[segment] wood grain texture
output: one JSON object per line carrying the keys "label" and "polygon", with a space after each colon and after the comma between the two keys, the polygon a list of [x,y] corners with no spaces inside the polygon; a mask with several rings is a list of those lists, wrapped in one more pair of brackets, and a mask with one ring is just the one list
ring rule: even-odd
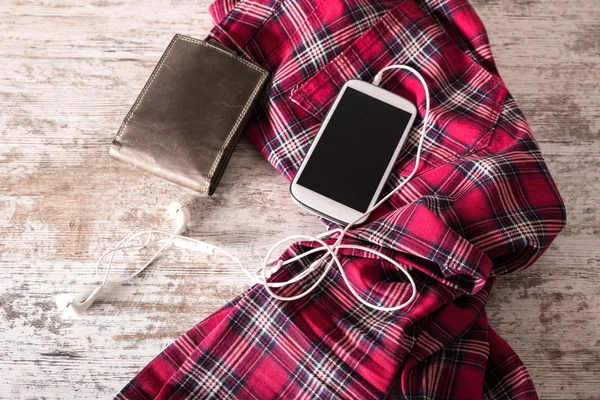
{"label": "wood grain texture", "polygon": [[[238,146],[215,197],[206,198],[108,159],[108,145],[174,32],[202,38],[212,26],[207,10],[209,0],[166,0],[138,1],[101,0],[7,1],[0,2],[0,346],[0,398],[108,398],[117,391],[173,339],[246,288],[250,282],[234,267],[220,258],[203,258],[173,250],[158,264],[128,284],[109,289],[82,320],[64,320],[54,308],[54,295],[65,292],[79,293],[94,287],[97,281],[93,271],[96,258],[136,225],[169,228],[169,220],[160,209],[174,199],[190,205],[192,213],[191,235],[224,245],[248,263],[256,262],[277,238],[296,232],[319,233],[322,224],[290,201],[285,180],[245,141]],[[600,90],[600,4],[595,0],[478,0],[473,3],[487,26],[501,74],[531,123],[568,208],[568,226],[546,254],[528,271],[499,279],[488,306],[492,325],[516,350],[530,370],[542,399],[600,399]]]}

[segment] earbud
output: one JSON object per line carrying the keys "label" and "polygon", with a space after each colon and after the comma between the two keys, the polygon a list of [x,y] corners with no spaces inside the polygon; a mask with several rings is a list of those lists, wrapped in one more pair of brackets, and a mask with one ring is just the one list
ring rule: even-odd
{"label": "earbud", "polygon": [[57,296],[56,303],[59,309],[63,309],[65,312],[65,314],[71,317],[78,317],[87,310],[100,294],[103,289],[104,285],[100,285],[92,292],[88,295],[86,299],[82,301],[78,300],[72,295],[65,295],[65,294]]}
{"label": "earbud", "polygon": [[175,220],[176,226],[175,230],[172,234],[179,235],[185,231],[190,220],[191,216],[189,210],[184,206],[177,202],[173,202],[168,205],[167,211]]}
{"label": "earbud", "polygon": [[[115,252],[125,248],[135,247],[137,246],[129,246],[130,240],[135,236],[148,232],[136,229],[128,235],[113,249],[105,253],[98,261],[96,271],[99,276],[98,267],[104,258],[110,255],[109,264],[102,283],[82,301],[78,300],[75,296],[67,294],[57,295],[56,302],[59,309],[65,310],[65,314],[72,317],[78,317],[88,309],[101,293],[104,286],[108,283],[121,283],[132,278],[140,273],[158,257],[160,253],[171,245],[208,253],[212,252],[212,248],[204,248],[182,240],[175,242],[172,240],[163,245],[159,251],[141,268],[136,272],[124,280],[116,282],[108,280],[110,270]],[[184,232],[191,218],[190,211],[184,206],[176,202],[171,202],[167,208],[167,212],[175,221],[175,228],[172,235],[177,236]],[[150,235],[145,244],[137,248],[146,247],[150,242]]]}

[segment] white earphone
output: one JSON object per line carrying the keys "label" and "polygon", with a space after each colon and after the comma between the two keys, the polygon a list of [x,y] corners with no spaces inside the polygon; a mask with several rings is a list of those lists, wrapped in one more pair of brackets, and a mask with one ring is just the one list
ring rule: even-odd
{"label": "white earphone", "polygon": [[56,299],[56,303],[59,309],[63,309],[65,311],[65,315],[71,317],[76,317],[80,315],[85,312],[98,297],[103,289],[104,285],[100,285],[93,291],[82,301],[78,300],[75,296],[67,294],[58,295]]}
{"label": "white earphone", "polygon": [[[99,267],[102,261],[109,255],[111,255],[106,273],[101,284],[96,288],[82,301],[73,295],[65,294],[57,296],[56,303],[60,309],[64,309],[67,316],[78,316],[85,312],[99,296],[106,285],[110,283],[115,284],[122,283],[131,279],[139,274],[147,267],[165,250],[170,246],[173,245],[194,250],[193,246],[189,246],[188,242],[170,240],[166,243],[158,251],[144,266],[128,277],[120,281],[109,281],[108,279],[114,256],[117,251],[129,248],[136,248],[140,249],[148,245],[151,241],[151,234],[158,231],[152,231],[136,229],[129,234],[114,248],[105,253],[98,261],[96,267],[96,273],[100,276],[99,271]],[[167,211],[175,220],[175,227],[174,232],[169,236],[178,236],[185,231],[190,220],[191,215],[187,208],[178,203],[174,202],[168,206]],[[139,234],[144,234],[149,235],[143,245],[139,246],[129,246],[131,239],[141,235]]]}
{"label": "white earphone", "polygon": [[[429,119],[430,99],[427,85],[421,74],[411,67],[403,65],[391,65],[382,69],[373,80],[373,85],[380,85],[384,71],[392,69],[404,69],[417,76],[424,88],[426,102],[422,128],[420,133],[414,167],[410,174],[395,188],[357,219],[343,228],[337,228],[316,236],[300,235],[289,236],[279,241],[268,251],[260,269],[260,276],[250,273],[238,258],[228,251],[212,244],[180,235],[185,231],[190,220],[190,211],[179,203],[171,203],[166,210],[175,219],[176,227],[173,233],[153,229],[147,230],[135,229],[122,239],[116,247],[104,253],[97,262],[96,273],[103,282],[81,302],[73,296],[63,295],[58,297],[56,303],[61,308],[66,309],[68,315],[78,316],[85,312],[101,293],[105,285],[123,283],[135,277],[150,265],[163,251],[172,246],[209,254],[217,252],[228,257],[240,267],[249,278],[262,285],[271,296],[282,301],[292,301],[306,296],[318,286],[332,267],[336,266],[353,296],[364,305],[373,309],[383,311],[395,311],[404,308],[413,302],[417,294],[416,285],[408,271],[396,260],[366,246],[343,244],[343,240],[349,229],[365,216],[369,214],[405,186],[416,173],[420,165],[420,157]],[[407,278],[412,290],[411,297],[400,305],[387,307],[372,303],[361,297],[347,277],[338,255],[339,249],[352,249],[367,252],[390,263],[400,270]],[[108,280],[115,253],[120,250],[145,248],[151,243],[158,243],[163,245],[147,263],[125,279],[114,281]],[[286,260],[269,261],[270,257],[277,247],[289,240],[307,240],[319,243],[320,246]],[[288,281],[282,282],[268,282],[272,275],[283,266],[290,264],[318,252],[326,253],[313,261],[308,268]],[[300,294],[286,297],[274,293],[272,288],[282,288],[300,281],[323,266],[325,266],[319,276],[311,286]],[[99,268],[103,260],[110,255],[106,272],[102,278]],[[131,245],[131,240],[146,234],[146,241],[141,245]],[[333,244],[329,245],[323,239],[337,235]],[[163,239],[152,240],[154,235],[161,235]]]}

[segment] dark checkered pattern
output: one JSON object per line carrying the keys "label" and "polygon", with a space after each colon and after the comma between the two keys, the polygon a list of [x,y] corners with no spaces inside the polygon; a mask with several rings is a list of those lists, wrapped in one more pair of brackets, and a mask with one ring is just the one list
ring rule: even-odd
{"label": "dark checkered pattern", "polygon": [[[337,271],[332,269],[317,290],[295,303],[272,300],[261,286],[254,286],[188,332],[152,361],[116,397],[120,399],[182,398],[299,399],[345,398],[352,399],[386,398],[397,379],[406,399],[537,399],[532,380],[516,354],[488,325],[485,304],[496,276],[528,268],[542,254],[565,225],[564,205],[527,123],[496,70],[484,27],[467,0],[219,0],[210,7],[216,24],[210,36],[269,70],[272,77],[245,134],[283,176],[291,181],[341,85],[349,79],[370,80],[384,65],[406,63],[423,73],[431,92],[431,122],[424,145],[422,166],[407,186],[371,215],[367,223],[350,231],[347,241],[371,246],[405,264],[415,279],[419,294],[410,306],[393,314],[362,307],[349,291]],[[355,250],[342,251],[342,263],[351,281],[366,297],[385,305],[399,304],[411,295],[409,283],[386,263]],[[420,114],[386,188],[396,186],[413,168],[418,136],[425,106],[422,88],[416,78],[402,71],[385,74],[382,86],[415,102]],[[283,255],[289,257],[315,244],[298,242]],[[280,291],[287,297],[313,283],[308,281]],[[281,280],[304,267],[300,263],[278,273]]]}

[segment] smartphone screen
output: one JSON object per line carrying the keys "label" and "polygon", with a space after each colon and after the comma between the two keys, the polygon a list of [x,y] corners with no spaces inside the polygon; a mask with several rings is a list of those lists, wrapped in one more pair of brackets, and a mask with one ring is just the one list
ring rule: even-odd
{"label": "smartphone screen", "polygon": [[412,114],[355,89],[347,87],[313,151],[297,181],[298,184],[360,212],[366,212],[374,196],[402,136],[411,119]]}

